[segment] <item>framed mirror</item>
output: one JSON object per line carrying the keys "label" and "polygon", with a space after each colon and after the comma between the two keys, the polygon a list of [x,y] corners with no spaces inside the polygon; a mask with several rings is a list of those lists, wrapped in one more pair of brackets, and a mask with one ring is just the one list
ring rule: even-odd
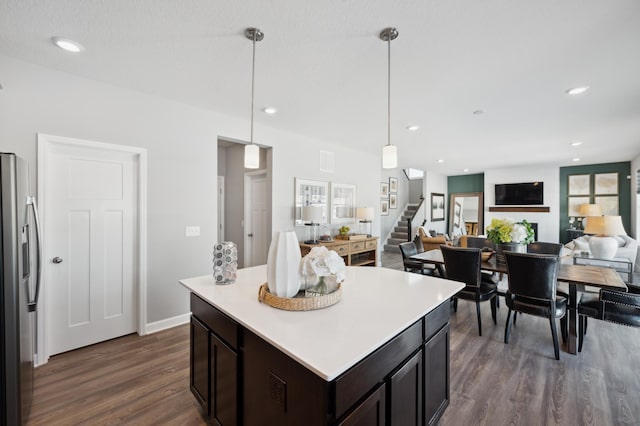
{"label": "framed mirror", "polygon": [[322,218],[317,222],[321,224],[328,223],[329,182],[315,181],[296,178],[295,181],[295,213],[294,215],[295,225],[304,225],[305,221],[302,220],[302,207],[307,206],[322,207]]}
{"label": "framed mirror", "polygon": [[346,223],[352,223],[356,221],[356,186],[351,184],[331,183],[331,224]]}
{"label": "framed mirror", "polygon": [[462,235],[480,235],[484,233],[484,223],[483,219],[484,201],[482,192],[472,192],[470,193],[453,193],[450,195],[449,218],[449,233],[452,237]]}

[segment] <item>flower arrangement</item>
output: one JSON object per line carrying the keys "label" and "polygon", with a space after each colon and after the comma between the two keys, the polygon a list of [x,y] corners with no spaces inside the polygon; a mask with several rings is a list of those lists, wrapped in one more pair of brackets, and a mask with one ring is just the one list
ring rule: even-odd
{"label": "flower arrangement", "polygon": [[496,244],[507,243],[515,243],[528,244],[534,241],[534,232],[529,222],[523,220],[520,222],[516,222],[512,219],[508,218],[502,219],[497,219],[493,218],[487,230],[487,237]]}
{"label": "flower arrangement", "polygon": [[301,281],[305,287],[305,292],[320,294],[327,294],[336,290],[338,284],[344,281],[346,268],[344,260],[338,253],[332,250],[328,250],[325,246],[318,246],[312,248],[310,252],[301,259],[299,272]]}

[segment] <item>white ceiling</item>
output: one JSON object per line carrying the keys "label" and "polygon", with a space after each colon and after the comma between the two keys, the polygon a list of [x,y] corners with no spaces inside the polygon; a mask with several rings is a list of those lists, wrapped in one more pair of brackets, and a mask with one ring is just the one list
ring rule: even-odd
{"label": "white ceiling", "polygon": [[[391,45],[391,142],[398,146],[401,167],[411,167],[450,174],[472,173],[496,167],[543,163],[570,165],[632,160],[640,153],[640,2],[636,0],[402,0],[108,0],[0,0],[0,53],[92,79],[248,119],[250,111],[251,42],[242,35],[246,27],[258,26],[266,35],[256,48],[256,109],[275,105],[279,112],[272,116],[256,112],[255,140],[260,143],[260,126],[271,126],[376,152],[387,142],[387,44],[379,39],[379,31],[393,25],[401,34]],[[55,48],[49,40],[53,35],[74,39],[86,47],[84,54],[72,55]],[[564,90],[587,84],[592,90],[572,98]],[[407,132],[408,124],[420,124],[419,132]],[[570,147],[573,141],[583,141],[582,147]]]}

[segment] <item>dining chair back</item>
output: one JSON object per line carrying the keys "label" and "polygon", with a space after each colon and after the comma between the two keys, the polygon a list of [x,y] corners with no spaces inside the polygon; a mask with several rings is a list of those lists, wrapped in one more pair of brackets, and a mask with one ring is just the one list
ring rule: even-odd
{"label": "dining chair back", "polygon": [[481,248],[488,247],[494,250],[496,250],[496,244],[488,238],[470,236],[468,237],[467,238],[467,247],[472,248]]}
{"label": "dining chair back", "polygon": [[555,358],[559,360],[559,348],[556,329],[556,319],[561,317],[561,324],[563,340],[567,338],[567,298],[557,294],[557,279],[559,263],[559,257],[555,255],[547,255],[509,252],[505,252],[508,274],[508,289],[505,296],[506,304],[509,309],[505,326],[505,343],[509,343],[509,336],[511,329],[510,317],[512,311],[543,317],[549,319],[554,344]]}
{"label": "dining chair back", "polygon": [[410,257],[418,253],[416,246],[413,241],[407,241],[399,244],[399,248],[401,252],[403,261],[404,270],[408,272],[420,273],[422,274],[431,275],[433,274],[433,270],[425,267],[423,263],[419,261],[410,259]]}
{"label": "dining chair back", "polygon": [[562,244],[558,243],[544,242],[534,242],[527,245],[527,253],[544,254],[560,256],[562,248]]}
{"label": "dining chair back", "polygon": [[465,283],[465,288],[456,294],[454,302],[454,310],[457,306],[457,298],[475,301],[478,324],[479,335],[482,336],[482,330],[480,310],[480,302],[487,301],[491,302],[492,319],[496,325],[496,315],[497,287],[495,284],[484,282],[481,277],[481,250],[478,248],[470,248],[454,247],[442,245],[441,249],[445,265],[446,277],[448,279]]}

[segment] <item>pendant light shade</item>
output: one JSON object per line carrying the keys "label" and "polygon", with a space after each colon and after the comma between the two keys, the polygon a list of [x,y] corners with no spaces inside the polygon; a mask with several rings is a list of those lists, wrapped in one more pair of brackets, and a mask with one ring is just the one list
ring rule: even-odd
{"label": "pendant light shade", "polygon": [[254,144],[245,145],[244,160],[244,168],[255,169],[259,168],[259,147]]}
{"label": "pendant light shade", "polygon": [[382,158],[382,167],[385,169],[392,169],[397,167],[397,146],[388,144],[383,147]]}
{"label": "pendant light shade", "polygon": [[250,144],[245,146],[244,161],[244,168],[255,169],[259,168],[259,147],[253,143],[254,109],[255,64],[255,48],[256,42],[260,41],[264,38],[264,34],[257,28],[247,28],[245,31],[245,37],[252,41],[253,45],[252,66],[251,93],[251,121]]}
{"label": "pendant light shade", "polygon": [[390,111],[391,111],[390,104],[391,60],[390,47],[391,41],[397,38],[399,34],[396,28],[385,28],[380,34],[380,38],[387,43],[388,47],[388,122],[388,143],[383,147],[382,160],[382,167],[385,169],[397,168],[397,147],[391,144],[391,139],[390,128],[391,124]]}

